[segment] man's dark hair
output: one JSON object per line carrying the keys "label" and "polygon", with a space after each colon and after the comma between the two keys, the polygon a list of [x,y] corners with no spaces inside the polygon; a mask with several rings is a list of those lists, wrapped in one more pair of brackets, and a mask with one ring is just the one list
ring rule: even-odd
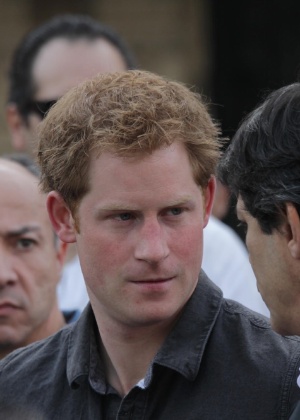
{"label": "man's dark hair", "polygon": [[221,181],[230,187],[236,198],[240,195],[245,205],[245,209],[257,220],[263,232],[270,235],[274,229],[279,229],[284,219],[286,207],[286,203],[292,203],[300,215],[300,83],[295,83],[277,90],[267,96],[264,102],[246,117],[233,138],[219,165],[218,174]]}
{"label": "man's dark hair", "polygon": [[97,21],[88,16],[67,14],[57,16],[31,31],[23,38],[13,54],[9,72],[9,83],[8,102],[16,104],[21,115],[26,119],[28,115],[29,111],[28,105],[32,99],[35,89],[34,82],[32,78],[32,68],[34,60],[42,47],[50,41],[56,38],[61,37],[70,40],[86,39],[92,41],[98,39],[105,39],[118,49],[123,58],[128,69],[132,69],[136,68],[136,63],[133,54],[122,38],[112,28]]}

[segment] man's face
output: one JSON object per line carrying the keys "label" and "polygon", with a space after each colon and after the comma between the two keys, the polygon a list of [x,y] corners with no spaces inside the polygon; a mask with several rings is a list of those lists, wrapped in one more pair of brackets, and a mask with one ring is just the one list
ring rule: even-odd
{"label": "man's face", "polygon": [[[78,251],[91,302],[96,315],[103,321],[134,327],[163,322],[169,322],[175,319],[195,289],[201,267],[203,244],[203,229],[207,224],[211,207],[215,184],[214,178],[210,180],[209,185],[203,192],[195,182],[187,154],[182,144],[175,143],[171,146],[155,151],[146,157],[137,159],[121,158],[107,152],[96,158],[92,158],[89,175],[90,189],[79,205],[77,215],[79,226],[79,234],[74,228]],[[61,239],[66,240],[64,233],[60,232]]]}
{"label": "man's face", "polygon": [[[69,41],[63,38],[57,38],[48,42],[42,47],[33,63],[32,78],[36,87],[36,91],[32,100],[42,102],[46,102],[59,99],[67,91],[81,82],[99,73],[113,72],[126,70],[126,65],[123,58],[118,50],[111,44],[105,40],[99,39],[94,41],[84,40]],[[37,113],[31,112],[29,115],[27,125],[23,119],[16,125],[17,119],[10,116],[8,108],[7,115],[8,123],[11,129],[12,139],[14,150],[31,152],[35,146],[36,138],[36,131],[41,118]]]}
{"label": "man's face", "polygon": [[273,329],[282,334],[287,334],[292,314],[289,312],[294,310],[295,306],[296,301],[299,295],[299,273],[294,271],[289,249],[287,245],[288,241],[284,232],[274,230],[271,235],[263,233],[257,221],[245,208],[243,200],[240,196],[237,203],[237,216],[246,229],[246,243],[249,253],[249,259],[256,277],[258,289],[270,311],[271,322]]}
{"label": "man's face", "polygon": [[38,180],[25,169],[14,163],[0,161],[0,168],[0,317],[0,359],[1,354],[34,341],[44,335],[56,307],[56,287],[60,274],[63,253],[55,243],[53,230],[46,209],[46,197],[39,192]]}

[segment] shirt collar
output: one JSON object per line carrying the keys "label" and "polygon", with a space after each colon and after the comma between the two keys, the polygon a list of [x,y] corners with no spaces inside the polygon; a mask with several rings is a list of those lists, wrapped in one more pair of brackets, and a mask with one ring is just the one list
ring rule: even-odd
{"label": "shirt collar", "polygon": [[[202,270],[196,288],[186,305],[178,321],[154,359],[145,378],[146,387],[150,383],[154,366],[159,365],[170,368],[178,372],[190,380],[194,380],[198,372],[205,347],[219,313],[222,302],[222,291],[210,281]],[[78,321],[74,324],[69,338],[67,368],[67,375],[70,387],[79,387],[81,382],[86,380],[89,375],[91,384],[99,392],[104,393],[106,389],[102,364],[97,343],[97,326],[91,306],[88,304]]]}
{"label": "shirt collar", "polygon": [[[213,283],[209,279],[202,270],[195,290],[190,299],[187,303],[181,316],[154,359],[153,368],[155,364],[168,367],[178,372],[184,376],[189,380],[194,380],[198,373],[203,354],[208,340],[218,316],[222,303],[223,294],[221,290]],[[151,379],[151,374],[149,371],[146,377],[146,385]]]}
{"label": "shirt collar", "polygon": [[91,339],[96,339],[94,331],[95,325],[96,324],[93,312],[89,303],[82,313],[77,322],[72,325],[72,329],[70,332],[68,345],[67,368],[67,376],[70,386],[75,388],[79,386],[81,382],[85,380],[89,373],[91,361],[90,359]]}

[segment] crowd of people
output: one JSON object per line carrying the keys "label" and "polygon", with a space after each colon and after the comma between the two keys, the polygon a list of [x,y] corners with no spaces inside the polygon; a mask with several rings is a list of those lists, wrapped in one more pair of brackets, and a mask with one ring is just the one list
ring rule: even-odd
{"label": "crowd of people", "polygon": [[[268,96],[241,124],[225,153],[221,155],[222,134],[217,123],[213,121],[201,96],[179,82],[139,69],[133,53],[115,30],[86,16],[62,15],[48,21],[25,36],[13,55],[9,76],[9,96],[5,113],[15,153],[0,157],[0,262],[0,414],[7,419],[168,419],[300,419],[300,341],[298,337],[298,317],[300,246],[300,172],[298,158],[300,138],[300,83],[281,88]],[[226,186],[236,198],[238,219],[247,227],[246,248],[235,232],[212,214],[217,184]]]}

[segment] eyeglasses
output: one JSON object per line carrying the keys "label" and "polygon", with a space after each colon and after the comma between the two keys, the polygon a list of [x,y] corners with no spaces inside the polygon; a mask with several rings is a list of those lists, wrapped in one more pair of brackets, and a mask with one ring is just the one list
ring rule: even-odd
{"label": "eyeglasses", "polygon": [[54,100],[48,101],[29,101],[26,105],[26,111],[27,115],[31,112],[33,112],[37,114],[41,119],[43,119],[51,107],[56,103],[58,99]]}

